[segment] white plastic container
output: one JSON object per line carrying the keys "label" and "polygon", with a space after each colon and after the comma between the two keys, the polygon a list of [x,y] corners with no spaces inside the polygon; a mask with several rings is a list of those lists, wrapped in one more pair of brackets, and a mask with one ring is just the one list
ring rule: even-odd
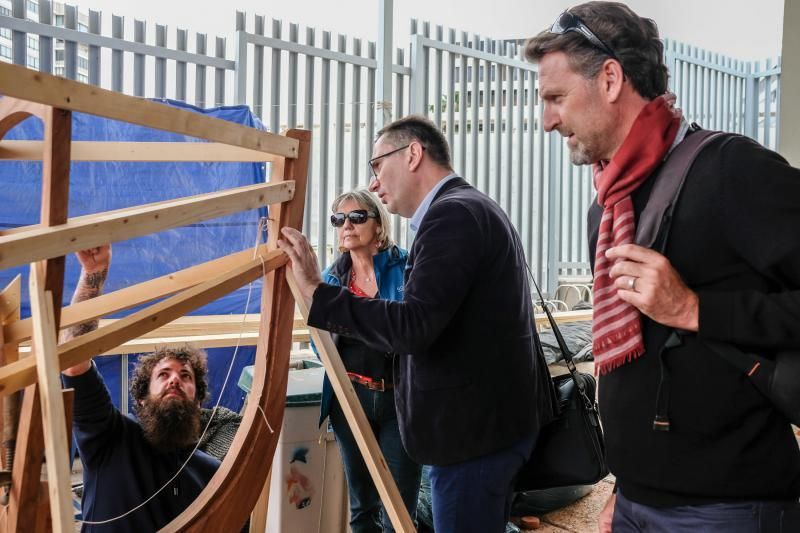
{"label": "white plastic container", "polygon": [[344,533],[347,529],[347,501],[346,482],[339,451],[327,423],[320,428],[318,424],[324,369],[315,361],[303,361],[302,368],[290,370],[287,389],[287,401],[283,424],[272,467],[266,531],[270,533]]}

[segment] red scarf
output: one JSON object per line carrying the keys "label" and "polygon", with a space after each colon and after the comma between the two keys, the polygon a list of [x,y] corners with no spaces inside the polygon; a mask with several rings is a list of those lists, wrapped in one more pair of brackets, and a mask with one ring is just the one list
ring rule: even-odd
{"label": "red scarf", "polygon": [[640,312],[633,306],[620,299],[609,274],[612,264],[604,255],[609,248],[634,242],[636,227],[631,195],[663,160],[677,135],[680,125],[680,115],[674,112],[670,101],[663,97],[657,97],[643,108],[620,148],[609,162],[601,162],[594,165],[594,181],[598,196],[598,204],[603,207],[596,250],[593,291],[593,352],[596,370],[606,373],[639,356],[644,352]]}

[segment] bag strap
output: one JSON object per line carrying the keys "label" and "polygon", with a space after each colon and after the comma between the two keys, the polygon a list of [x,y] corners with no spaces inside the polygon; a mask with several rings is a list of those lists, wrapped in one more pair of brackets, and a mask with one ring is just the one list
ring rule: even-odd
{"label": "bag strap", "polygon": [[542,293],[532,274],[530,267],[526,264],[529,278],[536,290],[539,297],[540,305],[546,314],[562,355],[572,379],[576,386],[587,411],[596,415],[589,418],[593,425],[599,425],[599,415],[594,398],[589,398],[584,381],[579,375],[573,359],[573,354],[568,347],[552,314],[546,304]]}
{"label": "bag strap", "polygon": [[697,124],[692,124],[693,133],[686,136],[674,149],[660,168],[648,201],[637,222],[635,243],[649,248],[658,242],[661,235],[661,245],[658,251],[664,253],[672,221],[672,215],[679,198],[687,176],[696,159],[701,152],[709,143],[726,134],[722,132],[701,129]]}
{"label": "bag strap", "polygon": [[[687,175],[696,158],[706,145],[715,139],[722,137],[725,133],[706,130],[698,130],[678,145],[663,167],[662,173],[655,184],[642,218],[652,202],[654,206],[647,223],[650,227],[646,230],[648,240],[652,232],[652,240],[649,245],[655,244],[660,232],[662,236],[659,252],[664,253],[672,224],[672,215]],[[769,388],[765,372],[756,372],[762,365],[767,364],[767,360],[744,352],[732,344],[720,341],[706,340],[705,344],[714,350],[718,355],[751,378],[758,387],[765,390]],[[664,204],[667,197],[671,199],[663,213],[659,229],[653,229],[654,219],[654,212]],[[637,243],[639,235],[637,228]]]}

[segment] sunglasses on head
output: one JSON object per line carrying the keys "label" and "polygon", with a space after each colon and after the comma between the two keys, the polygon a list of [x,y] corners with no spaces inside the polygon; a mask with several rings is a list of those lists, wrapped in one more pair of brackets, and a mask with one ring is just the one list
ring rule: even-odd
{"label": "sunglasses on head", "polygon": [[577,32],[584,36],[591,44],[622,64],[618,57],[611,48],[602,41],[578,16],[573,14],[568,11],[565,11],[560,14],[552,25],[549,31],[554,34],[564,34],[570,32]]}
{"label": "sunglasses on head", "polygon": [[347,213],[338,212],[331,215],[330,219],[332,226],[338,228],[343,226],[346,220],[350,220],[351,224],[364,224],[368,218],[377,218],[377,215],[364,209],[357,209],[359,210],[354,210]]}

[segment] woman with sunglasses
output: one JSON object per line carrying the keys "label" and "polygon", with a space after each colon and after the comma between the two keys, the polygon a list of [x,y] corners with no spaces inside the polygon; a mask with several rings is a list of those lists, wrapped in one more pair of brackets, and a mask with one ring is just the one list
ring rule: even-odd
{"label": "woman with sunglasses", "polygon": [[[341,194],[332,204],[331,224],[336,228],[341,256],[321,274],[326,283],[348,288],[352,294],[368,298],[402,299],[407,251],[395,245],[390,235],[389,214],[370,192],[363,190]],[[334,334],[333,338],[373,431],[411,517],[415,517],[421,469],[407,454],[401,441],[395,408],[392,365],[393,354],[374,350],[356,339]],[[342,456],[347,479],[350,503],[352,533],[394,531],[341,408],[333,394],[331,385],[326,376],[323,386],[320,425],[328,415]]]}

